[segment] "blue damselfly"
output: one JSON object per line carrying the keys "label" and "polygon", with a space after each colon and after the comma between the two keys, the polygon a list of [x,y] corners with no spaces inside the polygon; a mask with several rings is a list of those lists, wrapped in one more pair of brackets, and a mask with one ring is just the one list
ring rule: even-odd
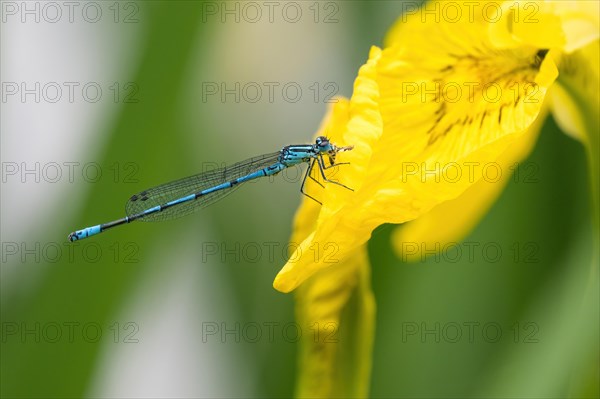
{"label": "blue damselfly", "polygon": [[[116,226],[136,221],[160,221],[174,219],[191,213],[214,203],[229,194],[243,183],[262,177],[275,175],[289,167],[305,163],[309,164],[301,186],[301,192],[310,198],[321,203],[304,191],[306,179],[310,178],[323,186],[311,173],[316,164],[324,181],[338,185],[350,190],[352,189],[339,182],[328,179],[324,170],[345,163],[335,163],[336,153],[352,150],[354,146],[338,147],[323,136],[319,136],[314,144],[298,145],[289,145],[276,152],[248,159],[232,165],[191,176],[164,184],[141,192],[132,196],[126,204],[126,217],[110,222],[89,227],[70,233],[68,237],[70,241],[80,240],[99,233]],[[328,164],[323,158],[328,157]]]}

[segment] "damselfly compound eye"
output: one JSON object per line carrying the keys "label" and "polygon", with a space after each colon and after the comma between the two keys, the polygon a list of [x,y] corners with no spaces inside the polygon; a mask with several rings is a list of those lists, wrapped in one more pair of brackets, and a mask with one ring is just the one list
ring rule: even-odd
{"label": "damselfly compound eye", "polygon": [[316,144],[321,147],[325,147],[329,145],[329,141],[326,137],[322,136],[318,136],[316,140]]}

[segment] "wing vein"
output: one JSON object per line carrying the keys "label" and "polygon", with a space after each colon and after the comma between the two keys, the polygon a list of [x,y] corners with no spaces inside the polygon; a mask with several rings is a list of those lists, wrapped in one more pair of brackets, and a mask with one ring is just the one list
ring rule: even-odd
{"label": "wing vein", "polygon": [[[126,205],[126,213],[129,217],[143,213],[147,209],[196,193],[226,182],[232,181],[278,162],[280,151],[274,153],[266,154],[248,159],[231,165],[200,173],[170,182],[145,190],[134,195],[129,199]],[[159,221],[175,219],[189,214],[206,207],[223,198],[243,184],[239,183],[230,188],[221,190],[206,194],[192,201],[174,205],[162,211],[141,217],[140,221]]]}

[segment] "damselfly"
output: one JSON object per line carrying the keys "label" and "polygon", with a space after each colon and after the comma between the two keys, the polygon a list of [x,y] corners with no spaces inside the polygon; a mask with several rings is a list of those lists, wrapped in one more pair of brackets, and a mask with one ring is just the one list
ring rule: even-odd
{"label": "damselfly", "polygon": [[[338,185],[350,190],[352,189],[339,182],[328,179],[324,170],[346,163],[335,163],[336,153],[352,150],[354,146],[338,147],[323,136],[319,136],[314,144],[300,145],[289,145],[277,152],[259,156],[231,165],[170,182],[141,192],[132,196],[126,204],[126,217],[110,222],[89,227],[70,233],[67,239],[74,241],[98,234],[113,227],[139,220],[144,221],[160,221],[174,219],[194,212],[218,201],[233,191],[243,183],[262,177],[275,175],[289,167],[305,163],[309,164],[301,186],[301,192],[315,201],[319,202],[304,191],[306,179],[310,178],[323,186],[311,173],[316,164],[324,181]],[[329,162],[324,161],[326,156]]]}

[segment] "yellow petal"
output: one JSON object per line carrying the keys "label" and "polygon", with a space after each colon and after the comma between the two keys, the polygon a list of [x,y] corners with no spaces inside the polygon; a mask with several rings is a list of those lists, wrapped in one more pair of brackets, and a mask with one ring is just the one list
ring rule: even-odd
{"label": "yellow petal", "polygon": [[[380,55],[380,50],[374,47],[369,60],[360,70],[355,83],[354,92],[350,105],[343,101],[335,104],[332,115],[326,124],[324,129],[329,132],[344,131],[344,143],[355,145],[353,151],[338,154],[338,162],[350,162],[350,164],[340,166],[340,176],[343,176],[344,183],[356,190],[361,186],[369,164],[371,155],[371,148],[381,135],[381,120],[377,108],[378,89],[374,79],[376,61]],[[293,236],[300,244],[289,260],[276,277],[273,284],[276,289],[283,292],[288,292],[292,290],[318,270],[336,264],[348,254],[355,246],[355,237],[347,236],[343,238],[338,235],[329,236],[326,232],[335,230],[336,215],[354,193],[332,184],[326,184],[324,190],[324,205],[320,210],[319,216],[309,220],[318,220],[313,230],[307,229]],[[322,250],[316,256],[311,247]],[[368,239],[369,231],[363,239],[363,243]],[[345,229],[341,228],[337,233],[343,233]],[[311,209],[316,205],[305,205]],[[299,215],[296,224],[301,223]],[[309,200],[305,199],[302,206]]]}
{"label": "yellow petal", "polygon": [[567,42],[561,19],[554,11],[556,9],[547,1],[527,1],[519,2],[507,1],[501,4],[501,16],[496,22],[489,25],[489,32],[492,43],[499,48],[513,48],[523,46],[532,46],[540,49],[563,48]]}
{"label": "yellow petal", "polygon": [[[429,26],[427,35],[411,34],[396,40],[394,46],[384,50],[377,67],[377,79],[381,92],[380,109],[384,124],[384,132],[373,154],[373,158],[383,162],[373,163],[367,181],[372,183],[372,190],[382,194],[376,197],[379,209],[383,210],[387,222],[401,223],[419,216],[439,203],[456,197],[482,177],[485,165],[495,161],[533,122],[539,114],[547,89],[555,80],[557,73],[553,59],[533,47],[497,51],[490,43],[485,27],[473,23],[455,24],[454,31],[442,24]],[[447,177],[452,171],[456,177],[452,181]],[[405,29],[404,34],[412,33]]]}
{"label": "yellow petal", "polygon": [[[360,70],[350,102],[349,117],[344,134],[344,144],[355,145],[355,150],[340,154],[339,162],[351,162],[339,168],[339,179],[355,190],[349,191],[332,184],[326,184],[324,201],[314,230],[301,244],[275,279],[274,288],[284,292],[292,290],[317,271],[344,261],[355,248],[364,244],[378,225],[385,223],[402,223],[417,218],[440,203],[457,197],[482,177],[485,165],[494,162],[533,122],[539,114],[548,87],[554,82],[557,73],[553,58],[531,46],[500,51],[493,47],[487,34],[487,24],[460,24],[441,23],[434,25],[413,24],[403,30],[403,35],[384,51],[373,47],[369,60]],[[335,253],[316,255],[313,249],[326,247],[335,248]],[[444,177],[449,173],[459,174],[450,181]]]}
{"label": "yellow petal", "polygon": [[[367,397],[369,388],[372,346],[373,342],[375,305],[370,286],[370,267],[365,247],[360,247],[342,262],[337,262],[331,267],[316,273],[296,292],[296,311],[298,323],[303,333],[300,343],[299,362],[296,397]],[[321,207],[318,203],[305,196],[295,218],[291,243],[304,242],[304,246],[291,255],[289,265],[294,265],[294,256],[304,250],[309,251],[316,257],[322,250],[324,258],[333,258],[336,253],[335,243],[321,245],[305,238],[312,236]],[[349,103],[347,99],[340,98],[330,110],[317,134],[327,136],[337,143],[341,139],[349,118]]]}
{"label": "yellow petal", "polygon": [[[561,75],[551,94],[552,104],[552,111],[559,125],[565,132],[582,141],[586,145],[593,209],[593,224],[597,242],[600,234],[600,96],[598,89],[600,82],[600,43],[596,41],[583,48],[563,57],[560,64]],[[596,260],[600,257],[600,247],[596,244],[594,256]]]}
{"label": "yellow petal", "polygon": [[513,47],[527,45],[548,49],[553,48],[559,48],[568,53],[584,46],[599,38],[600,30],[599,18],[600,8],[598,1],[528,1],[507,1],[502,4],[502,18],[496,23],[490,25],[490,32],[495,45],[501,47]]}
{"label": "yellow petal", "polygon": [[391,46],[400,41],[413,32],[418,25],[425,32],[429,26],[450,21],[457,26],[469,24],[476,27],[486,25],[491,42],[497,48],[515,48],[525,46],[531,46],[541,49],[560,49],[568,53],[585,46],[600,37],[600,2],[593,0],[568,0],[528,0],[522,1],[508,0],[504,1],[486,0],[476,2],[465,0],[463,1],[427,1],[422,7],[418,7],[413,3],[403,4],[402,8],[404,12],[389,31],[385,41],[386,47]]}
{"label": "yellow petal", "polygon": [[565,43],[562,50],[569,53],[583,47],[600,38],[600,2],[596,1],[581,0],[577,1],[569,1],[555,0],[553,1],[545,1],[540,8],[540,14],[552,14],[557,16],[560,20],[561,30],[565,36]]}
{"label": "yellow petal", "polygon": [[371,354],[374,334],[375,314],[375,305],[370,286],[370,269],[366,247],[357,248],[341,263],[318,272],[304,283],[296,292],[296,315],[303,332],[300,346],[298,376],[296,396],[304,398],[351,397],[359,398],[368,396],[371,365]]}
{"label": "yellow petal", "polygon": [[547,112],[543,112],[529,130],[518,140],[508,147],[495,163],[502,172],[501,176],[498,180],[495,174],[481,179],[456,198],[439,204],[429,212],[410,222],[397,228],[392,234],[392,241],[396,254],[404,261],[424,261],[427,255],[435,252],[444,253],[466,237],[486,213],[504,189],[506,185],[513,177],[514,168],[530,154],[536,142]]}
{"label": "yellow petal", "polygon": [[600,107],[600,97],[598,88],[600,84],[600,42],[596,41],[581,49],[571,54],[563,56],[559,64],[560,77],[556,85],[552,87],[550,94],[552,112],[558,124],[564,132],[581,141],[587,141],[589,136],[588,131],[593,127],[585,125],[593,123],[587,120],[597,114]]}

